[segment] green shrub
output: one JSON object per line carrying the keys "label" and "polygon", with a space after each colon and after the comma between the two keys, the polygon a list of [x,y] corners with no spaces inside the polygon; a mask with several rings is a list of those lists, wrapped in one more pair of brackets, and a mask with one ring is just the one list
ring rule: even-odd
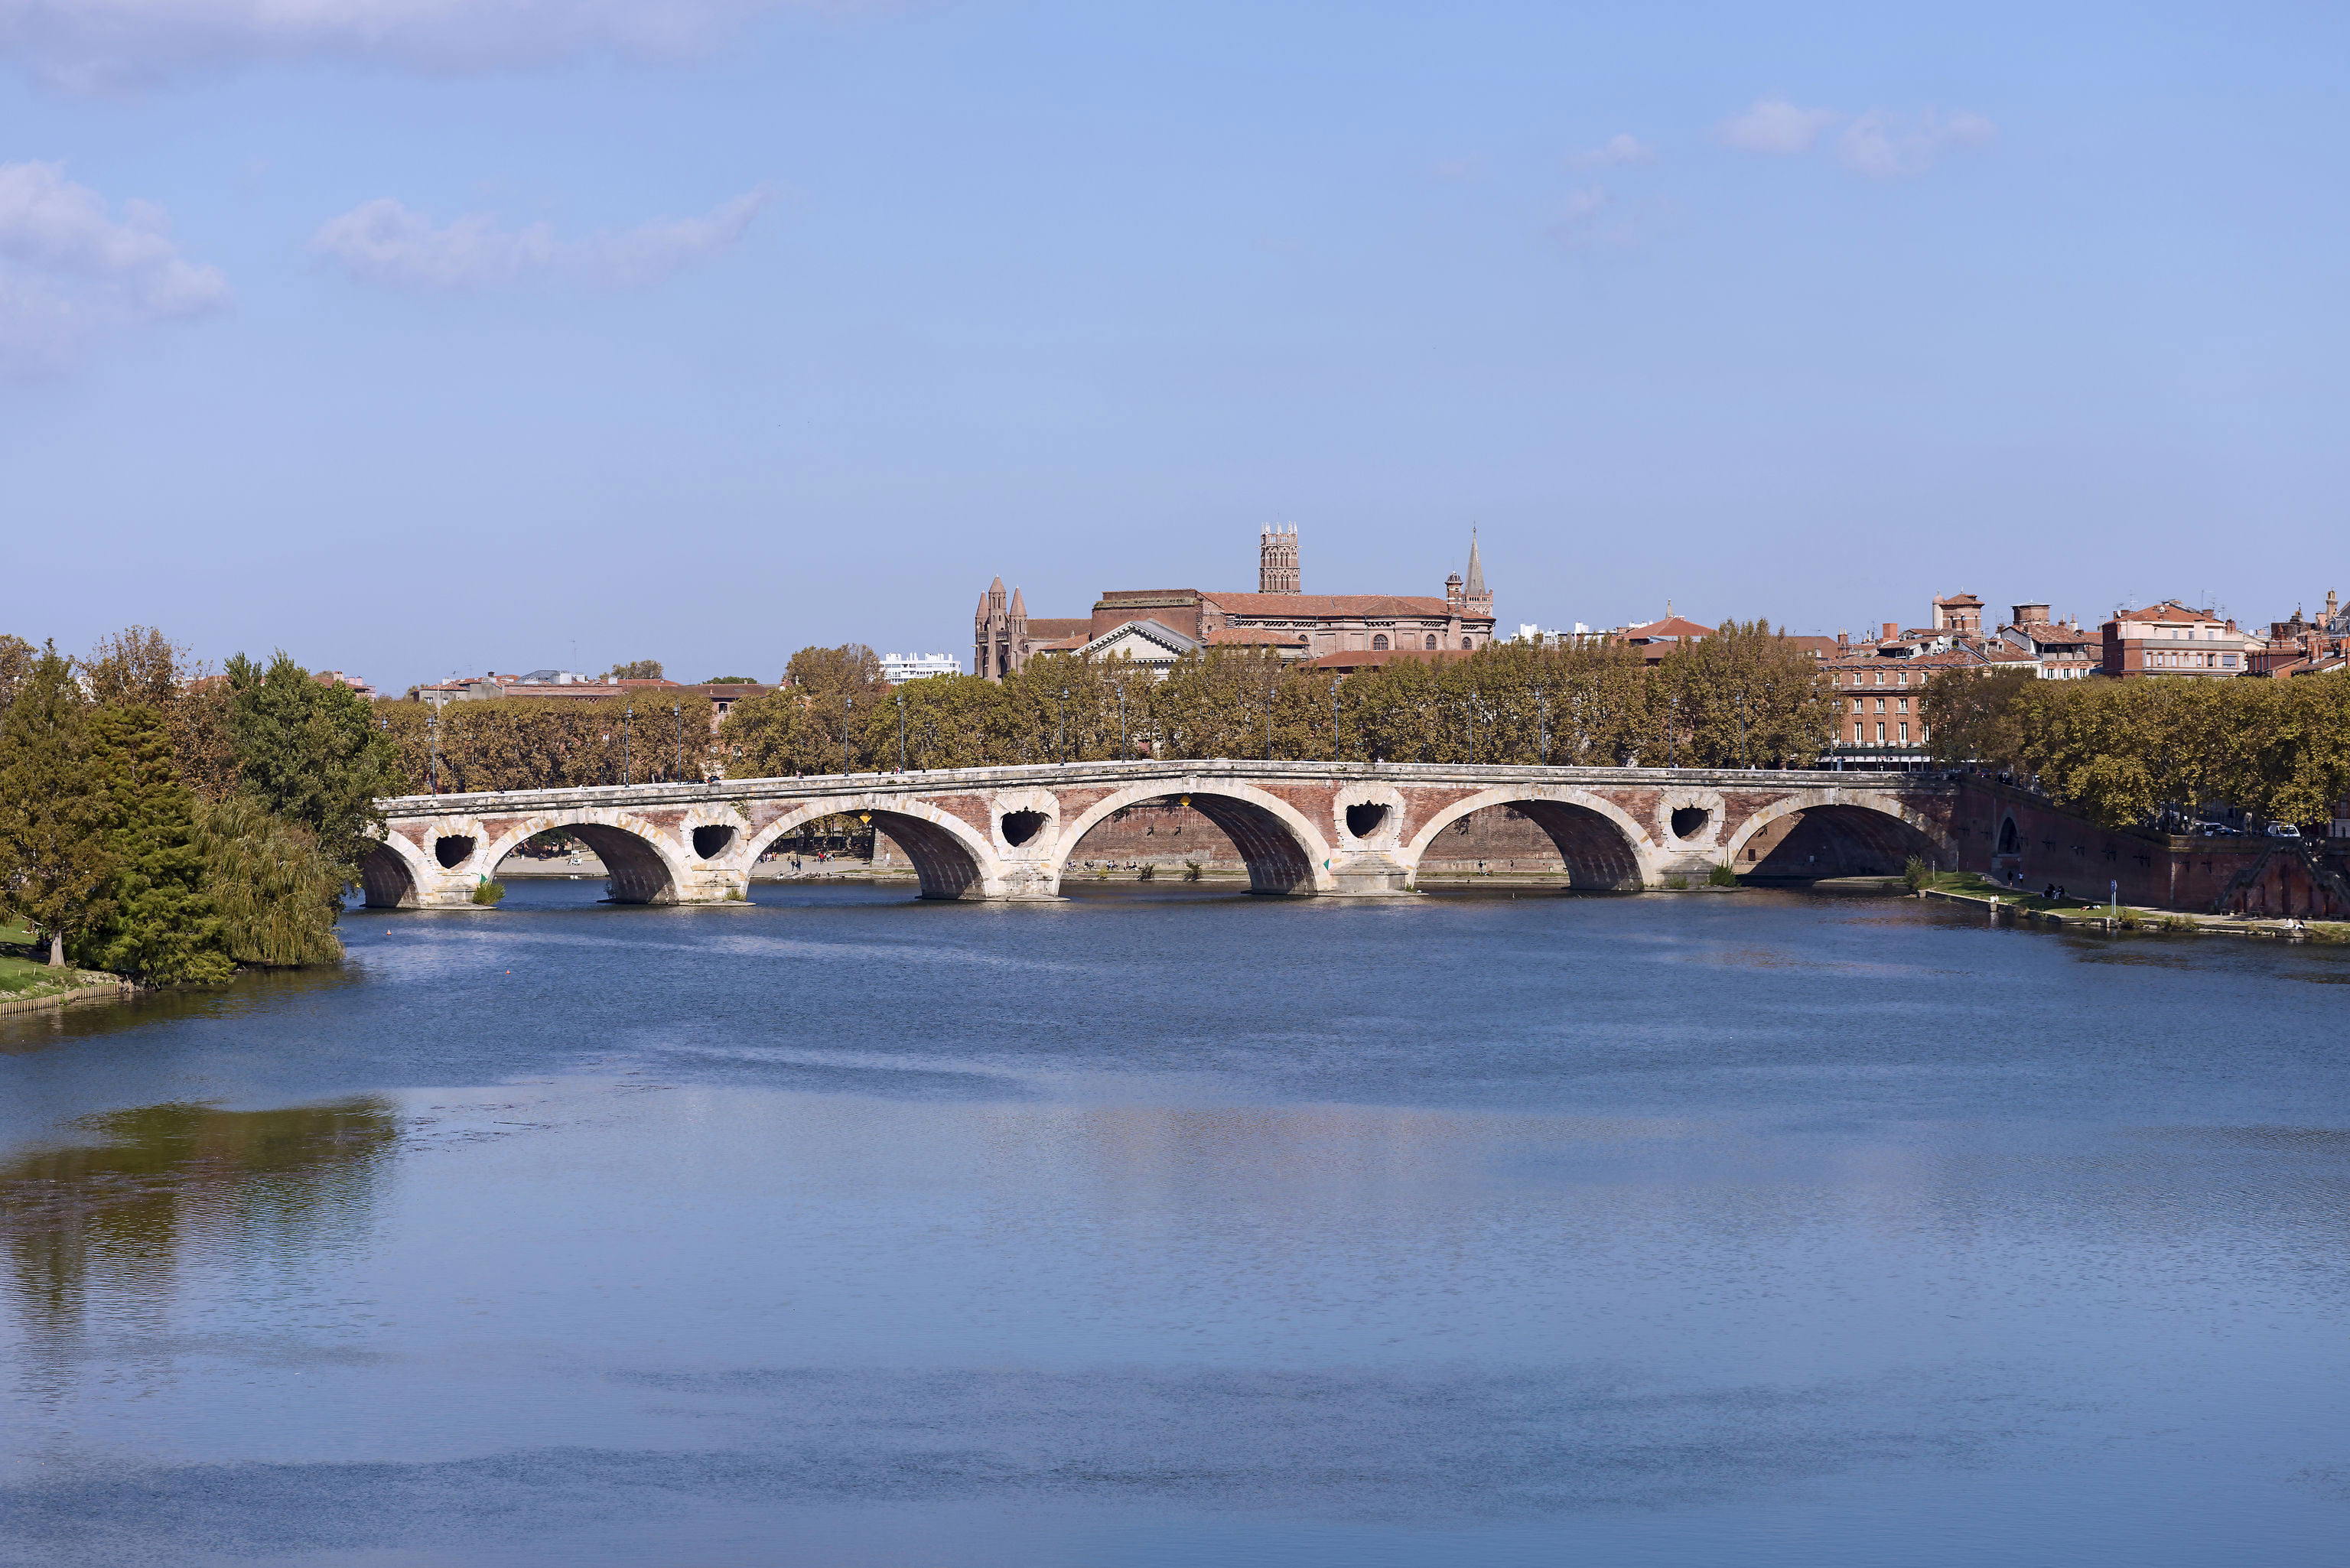
{"label": "green shrub", "polygon": [[1739,878],[1731,867],[1725,863],[1714,866],[1708,877],[1708,885],[1715,887],[1733,888],[1739,886]]}
{"label": "green shrub", "polygon": [[1932,885],[1935,874],[1931,867],[1918,857],[1911,856],[1907,859],[1902,875],[1903,881],[1912,893],[1918,892]]}
{"label": "green shrub", "polygon": [[1666,890],[1686,890],[1689,885],[1685,877],[1674,876],[1668,878],[1665,884]]}
{"label": "green shrub", "polygon": [[503,883],[484,876],[479,880],[472,893],[472,903],[485,907],[494,907],[503,899],[506,890]]}

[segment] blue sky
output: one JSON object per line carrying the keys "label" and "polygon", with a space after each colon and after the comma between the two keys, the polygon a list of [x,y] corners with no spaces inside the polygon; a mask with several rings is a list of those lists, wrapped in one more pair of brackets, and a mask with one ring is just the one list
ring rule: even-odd
{"label": "blue sky", "polygon": [[599,0],[0,0],[0,628],[77,649],[125,622],[156,623],[208,657],[275,647],[397,687],[461,670],[663,658],[675,676],[775,675],[793,648],[838,640],[967,652],[971,604],[998,572],[1042,615],[1082,613],[1108,587],[1252,587],[1258,525],[1297,523],[1309,590],[1435,592],[1477,524],[1504,623],[1764,615],[1806,631],[1918,619],[1939,591],[2100,617],[2119,601],[2208,595],[2245,620],[2282,616],[2344,578],[2348,14],[2341,6],[1376,4],[630,4]]}

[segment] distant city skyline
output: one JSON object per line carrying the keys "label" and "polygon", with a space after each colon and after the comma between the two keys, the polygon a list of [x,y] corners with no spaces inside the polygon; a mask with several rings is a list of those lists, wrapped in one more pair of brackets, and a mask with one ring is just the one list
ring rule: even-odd
{"label": "distant city skyline", "polygon": [[2337,89],[2350,16],[2291,6],[1990,5],[1930,16],[1853,5],[1583,11],[1519,0],[1443,6],[690,4],[649,13],[598,2],[327,0],[289,12],[221,5],[0,30],[0,449],[8,545],[0,628],[78,651],[127,622],[155,624],[209,659],[272,649],[397,690],[458,672],[661,659],[683,678],[775,674],[800,645],[961,649],[973,587],[1001,571],[1039,606],[1081,606],[1124,584],[1244,588],[1263,524],[1300,525],[1311,591],[1378,592],[1441,576],[1477,524],[1503,627],[1763,616],[1806,634],[1918,617],[1936,594],[2044,603],[2087,620],[2174,596],[2258,625],[2323,599],[2349,477],[2350,348],[2337,296],[2350,117]]}

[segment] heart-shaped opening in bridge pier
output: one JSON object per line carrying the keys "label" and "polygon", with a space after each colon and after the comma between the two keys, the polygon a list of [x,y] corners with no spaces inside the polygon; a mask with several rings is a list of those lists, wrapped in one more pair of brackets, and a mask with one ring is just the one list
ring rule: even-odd
{"label": "heart-shaped opening in bridge pier", "polygon": [[691,833],[691,841],[696,855],[702,858],[708,859],[723,852],[735,836],[735,827],[723,825],[711,825],[695,827]]}
{"label": "heart-shaped opening in bridge pier", "polygon": [[1346,827],[1351,836],[1361,839],[1374,834],[1387,818],[1388,806],[1376,803],[1358,803],[1347,807],[1345,813]]}
{"label": "heart-shaped opening in bridge pier", "polygon": [[438,837],[434,846],[435,857],[443,867],[453,868],[467,859],[475,852],[476,841],[473,836],[453,835]]}
{"label": "heart-shaped opening in bridge pier", "polygon": [[1711,819],[1711,813],[1702,807],[1686,806],[1673,810],[1670,818],[1670,828],[1675,837],[1686,840],[1702,832]]}
{"label": "heart-shaped opening in bridge pier", "polygon": [[1046,826],[1048,819],[1045,813],[1032,810],[1019,810],[1004,814],[1000,824],[1002,834],[1006,842],[1015,847],[1033,840]]}

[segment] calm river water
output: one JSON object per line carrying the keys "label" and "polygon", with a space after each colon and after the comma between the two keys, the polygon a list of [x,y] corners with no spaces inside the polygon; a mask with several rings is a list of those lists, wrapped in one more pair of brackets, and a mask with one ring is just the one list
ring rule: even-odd
{"label": "calm river water", "polygon": [[1128,887],[1043,908],[925,905],[868,890],[770,891],[751,909],[598,907],[599,883],[523,883],[498,914],[355,914],[347,970],[51,1023],[0,1023],[0,1563],[375,1568],[1205,1568],[1215,1565],[1980,1568],[1981,1564],[2326,1565],[2350,1561],[2350,950],[2188,938],[2060,939],[1902,901],[1790,895],[1463,898],[1368,907]]}

